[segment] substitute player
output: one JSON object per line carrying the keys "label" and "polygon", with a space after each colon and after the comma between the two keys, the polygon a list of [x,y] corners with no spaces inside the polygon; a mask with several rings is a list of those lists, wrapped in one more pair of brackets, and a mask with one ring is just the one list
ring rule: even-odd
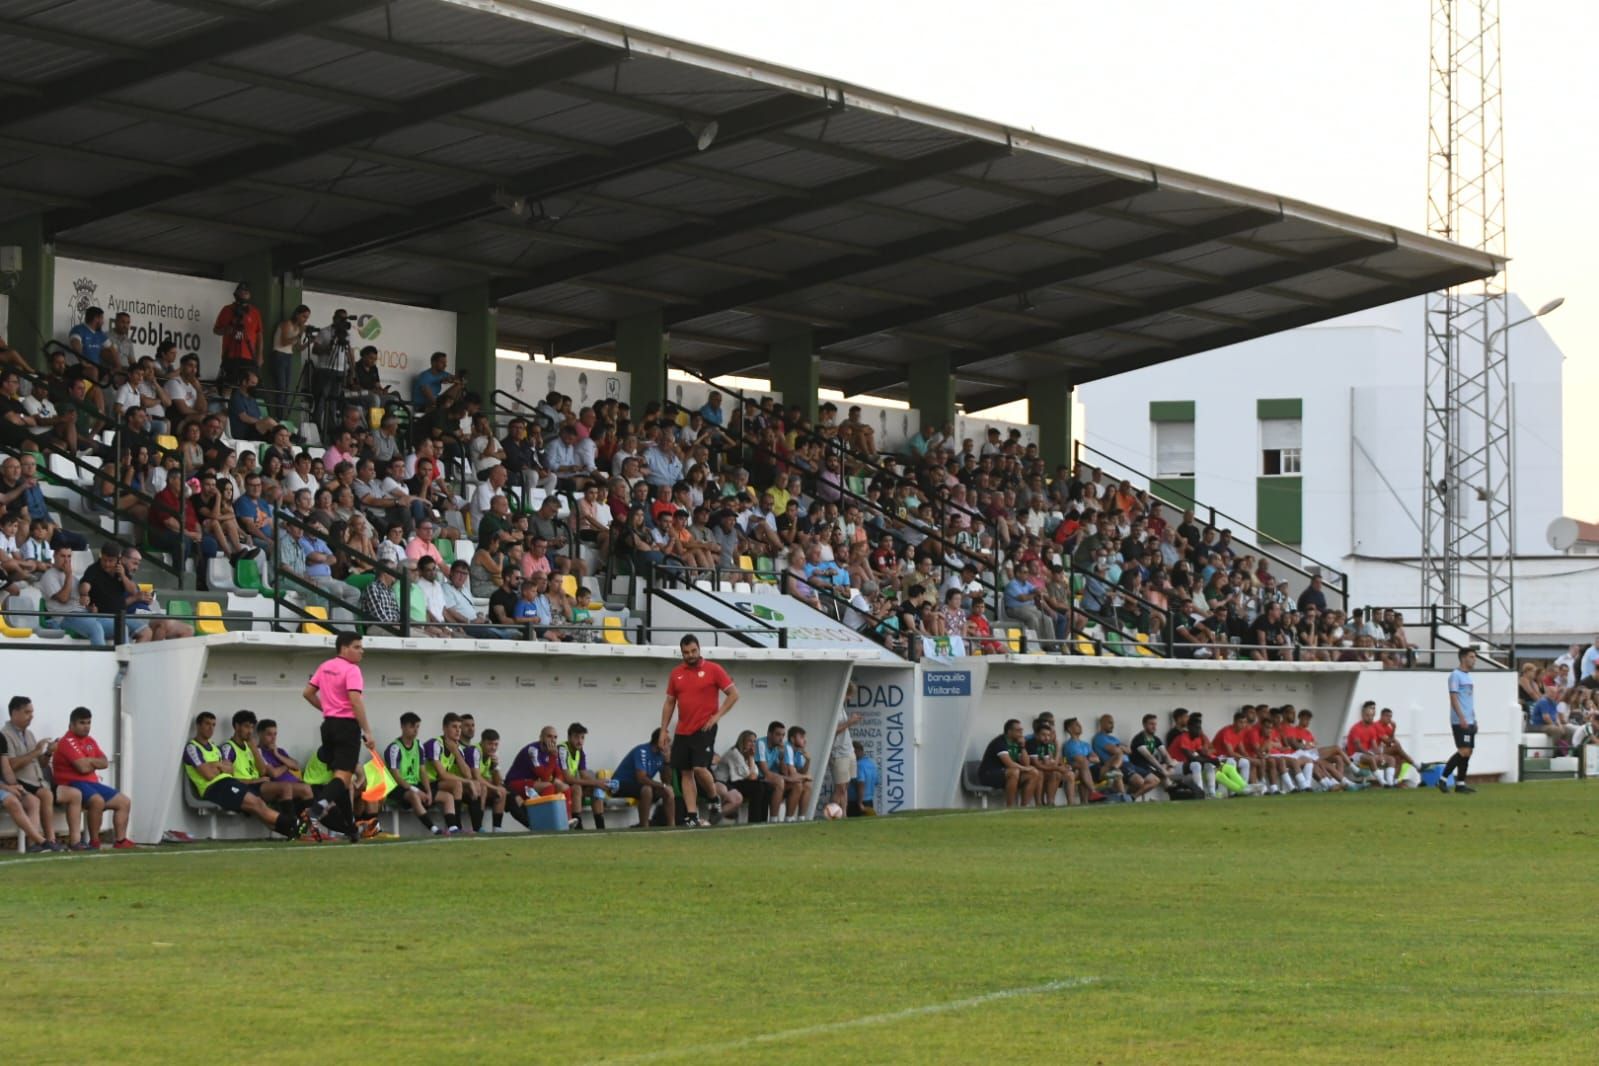
{"label": "substitute player", "polygon": [[[663,735],[672,735],[670,767],[679,773],[686,827],[697,828],[702,826],[697,814],[697,796],[702,790],[708,798],[710,824],[719,824],[723,815],[711,771],[717,724],[737,702],[739,694],[728,674],[718,665],[701,658],[699,641],[692,635],[685,635],[679,643],[683,661],[671,674],[662,710],[661,727]],[[675,709],[677,713],[677,728],[674,734],[670,727]]]}
{"label": "substitute player", "polygon": [[1451,724],[1457,751],[1448,761],[1438,781],[1438,789],[1443,792],[1450,792],[1448,780],[1451,774],[1455,774],[1454,792],[1471,794],[1476,791],[1467,781],[1470,759],[1473,753],[1477,728],[1474,705],[1474,683],[1471,672],[1476,660],[1476,652],[1470,648],[1462,648],[1459,653],[1459,663],[1448,679]]}
{"label": "substitute player", "polygon": [[365,654],[361,635],[353,632],[341,632],[336,639],[336,655],[318,666],[302,693],[303,698],[323,715],[321,743],[316,755],[334,776],[322,786],[318,818],[330,828],[346,834],[353,844],[361,834],[356,826],[351,789],[362,746],[374,745],[364,702],[364,680],[359,666]]}

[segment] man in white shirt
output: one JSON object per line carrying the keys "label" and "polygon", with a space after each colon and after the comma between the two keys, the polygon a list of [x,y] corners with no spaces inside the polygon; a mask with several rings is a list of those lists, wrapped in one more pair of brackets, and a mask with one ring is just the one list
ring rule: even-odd
{"label": "man in white shirt", "polygon": [[199,359],[191,353],[180,360],[178,375],[167,381],[165,389],[173,421],[180,426],[187,421],[203,418],[206,413],[206,404],[199,376]]}
{"label": "man in white shirt", "polygon": [[458,559],[450,568],[449,580],[442,584],[444,603],[444,617],[446,621],[465,625],[462,631],[469,636],[481,638],[513,640],[519,639],[520,631],[514,627],[498,627],[487,624],[488,619],[473,602],[470,593],[470,564],[465,560]]}
{"label": "man in white shirt", "polygon": [[547,446],[545,461],[547,469],[556,476],[558,488],[569,491],[581,491],[594,470],[592,450],[586,457],[579,450],[576,429],[569,424],[561,426],[557,438]]}
{"label": "man in white shirt", "polygon": [[136,363],[128,368],[126,381],[116,392],[116,405],[119,414],[124,415],[134,407],[142,407],[150,418],[155,432],[164,434],[166,412],[159,393],[149,381],[150,371],[146,363]]}
{"label": "man in white shirt", "polygon": [[771,492],[762,492],[758,506],[752,507],[742,513],[739,518],[739,526],[748,539],[762,543],[773,552],[782,553],[785,549],[776,531],[776,517],[773,511],[773,498]]}
{"label": "man in white shirt", "polygon": [[484,514],[491,508],[493,499],[504,494],[504,487],[508,479],[509,473],[503,464],[499,464],[489,469],[485,479],[479,483],[473,495],[469,508],[474,530],[478,527]]}
{"label": "man in white shirt", "polygon": [[423,597],[426,607],[427,620],[430,624],[424,629],[428,636],[449,637],[458,635],[455,631],[434,623],[444,623],[445,600],[437,563],[431,556],[423,555],[416,562],[416,575],[412,583],[411,595]]}

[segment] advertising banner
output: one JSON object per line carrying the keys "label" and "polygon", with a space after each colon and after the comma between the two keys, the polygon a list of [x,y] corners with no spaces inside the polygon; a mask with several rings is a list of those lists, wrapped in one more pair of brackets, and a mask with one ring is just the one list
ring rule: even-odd
{"label": "advertising banner", "polygon": [[[912,666],[875,667],[857,663],[845,695],[844,716],[861,715],[861,720],[849,728],[853,740],[863,745],[862,759],[871,761],[858,772],[858,781],[875,783],[869,798],[879,816],[916,808],[915,771],[916,760],[916,673]],[[824,803],[830,800],[832,786],[830,760],[818,793]],[[813,752],[829,751],[832,738],[816,738],[812,743]]]}
{"label": "advertising banner", "polygon": [[607,399],[629,402],[630,377],[628,373],[525,360],[502,358],[497,359],[497,380],[493,388],[510,394],[526,404],[537,407],[551,391],[572,397],[574,412]]}
{"label": "advertising banner", "polygon": [[[432,353],[440,350],[450,356],[449,369],[455,369],[456,317],[454,312],[397,304],[371,299],[305,290],[301,300],[311,311],[310,327],[322,328],[330,323],[336,310],[345,309],[354,323],[350,336],[352,351],[356,353],[369,344],[377,347],[382,380],[410,399],[412,379],[428,367]],[[468,389],[485,394],[494,387],[493,383],[471,381]],[[277,324],[268,323],[269,333]]]}
{"label": "advertising banner", "polygon": [[202,376],[214,376],[220,360],[221,339],[211,332],[218,314],[233,301],[232,292],[237,281],[217,280],[59,257],[55,261],[55,300],[49,327],[53,338],[65,343],[72,327],[82,322],[84,312],[94,305],[105,311],[107,330],[116,313],[129,313],[136,356],[153,356],[159,343],[170,338],[177,343],[180,353],[196,352],[200,355]]}

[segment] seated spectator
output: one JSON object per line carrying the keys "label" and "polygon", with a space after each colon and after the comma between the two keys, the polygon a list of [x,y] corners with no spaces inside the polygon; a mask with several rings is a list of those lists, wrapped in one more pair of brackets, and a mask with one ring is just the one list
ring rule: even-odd
{"label": "seated spectator", "polygon": [[[18,850],[28,853],[66,850],[53,839],[51,823],[43,820],[40,799],[35,793],[23,788],[15,775],[10,752],[10,742],[4,732],[0,732],[0,807],[11,817],[21,836]],[[19,752],[17,759],[32,762],[31,754]]]}
{"label": "seated spectator", "polygon": [[576,553],[567,524],[558,516],[559,500],[551,495],[543,501],[528,523],[529,532],[536,538],[542,538],[546,543],[552,566],[556,572],[564,574],[569,573],[580,578],[587,575],[587,569]]}
{"label": "seated spectator", "polygon": [[[250,815],[276,833],[289,839],[297,839],[307,827],[296,812],[275,810],[251,786],[254,782],[242,780],[235,774],[235,764],[224,757],[222,750],[212,741],[217,718],[210,711],[202,711],[196,716],[194,735],[184,749],[184,769],[196,796],[228,811]],[[248,755],[247,746],[233,749]]]}
{"label": "seated spectator", "polygon": [[126,595],[126,609],[129,614],[139,616],[134,620],[148,626],[149,640],[165,640],[186,638],[194,636],[194,629],[191,624],[167,617],[163,612],[153,588],[147,591],[139,585],[138,576],[142,563],[142,554],[138,548],[128,548],[123,556],[122,577]]}
{"label": "seated spectator", "polygon": [[[119,850],[136,848],[136,844],[126,836],[131,810],[129,797],[99,780],[98,772],[110,766],[106,755],[91,735],[92,711],[80,705],[69,714],[69,732],[57,741],[52,760],[52,775],[57,787],[57,801],[69,807],[80,806],[83,813],[82,837],[72,822],[68,822],[68,834],[73,839],[72,850],[99,850],[103,814],[109,810],[113,816],[113,847]],[[65,791],[77,793],[70,802],[64,795]]]}
{"label": "seated spectator", "polygon": [[398,576],[393,568],[386,566],[376,568],[377,577],[362,590],[359,601],[360,612],[365,618],[385,626],[391,634],[398,635],[398,627],[401,621],[399,604],[394,589]]}
{"label": "seated spectator", "polygon": [[739,735],[735,743],[720,755],[711,772],[716,783],[724,817],[731,817],[736,821],[736,811],[741,804],[749,811],[749,823],[767,822],[771,806],[771,789],[756,758],[756,733],[751,730],[744,730]]}
{"label": "seated spectator", "polygon": [[1031,766],[1024,745],[1024,733],[1021,722],[1015,718],[1005,722],[1004,730],[987,745],[981,758],[978,769],[978,781],[985,786],[1003,791],[1006,807],[1025,806],[1030,802],[1037,803],[1042,785],[1042,774]]}
{"label": "seated spectator", "polygon": [[790,790],[792,780],[797,778],[788,762],[789,749],[786,743],[786,727],[779,721],[769,723],[767,736],[757,739],[755,758],[763,780],[770,794],[769,816],[771,821],[781,821],[784,801]]}
{"label": "seated spectator", "polygon": [[[55,741],[39,741],[30,729],[35,714],[32,699],[18,695],[10,698],[8,705],[8,719],[0,728],[0,738],[4,739],[7,751],[0,753],[0,759],[9,769],[16,784],[37,801],[39,824],[48,838],[54,840],[54,790],[42,771],[53,755],[56,746]],[[67,809],[67,823],[69,827],[77,823],[79,812],[74,791],[74,804]]]}
{"label": "seated spectator", "polygon": [[260,380],[254,370],[247,370],[235,388],[229,403],[229,416],[231,436],[240,441],[270,441],[279,424],[264,413],[253,393]]}
{"label": "seated spectator", "polygon": [[668,780],[670,772],[666,765],[671,745],[671,735],[658,727],[652,733],[649,742],[634,747],[618,766],[613,776],[616,797],[635,799],[639,815],[638,828],[646,828],[653,824],[652,812],[657,801],[662,802],[664,825],[676,825],[676,809],[675,792]]}
{"label": "seated spectator", "polygon": [[115,618],[90,616],[90,601],[73,572],[72,552],[64,547],[54,551],[52,568],[40,576],[38,585],[47,618],[40,621],[43,629],[58,629],[88,640],[95,647],[105,646],[115,636]]}
{"label": "seated spectator", "polygon": [[470,586],[470,563],[458,559],[451,567],[448,581],[441,583],[444,621],[460,627],[451,632],[483,639],[515,640],[521,635],[515,628],[490,625],[488,616],[475,607]]}
{"label": "seated spectator", "polygon": [[1569,751],[1571,739],[1577,728],[1569,719],[1568,712],[1561,709],[1557,698],[1559,694],[1553,685],[1545,687],[1542,696],[1532,705],[1529,715],[1529,727],[1534,731],[1543,733],[1556,741],[1556,755],[1564,755]]}
{"label": "seated spectator", "polygon": [[242,534],[256,547],[264,551],[269,551],[276,534],[274,505],[263,497],[264,481],[260,474],[249,474],[245,480],[245,495],[233,502],[233,513]]}

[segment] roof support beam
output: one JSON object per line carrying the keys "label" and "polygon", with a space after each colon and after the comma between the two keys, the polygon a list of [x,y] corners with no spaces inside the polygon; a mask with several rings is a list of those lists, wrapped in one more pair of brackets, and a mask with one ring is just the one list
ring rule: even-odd
{"label": "roof support beam", "polygon": [[[603,158],[564,160],[511,176],[498,185],[478,187],[407,207],[408,220],[383,219],[358,223],[281,250],[284,265],[312,266],[372,250],[503,210],[492,200],[497,188],[532,199],[550,197],[699,153],[693,136],[684,126],[672,126],[628,141]],[[782,96],[734,110],[718,117],[719,133],[711,151],[778,129],[816,119],[838,106],[835,101],[811,97]]]}
{"label": "roof support beam", "polygon": [[[203,191],[280,166],[378,138],[388,133],[577,74],[610,66],[626,58],[623,53],[605,46],[583,43],[506,70],[503,77],[473,79],[452,84],[406,101],[393,112],[379,115],[362,114],[329,122],[294,137],[288,145],[275,147],[268,153],[265,146],[257,143],[194,167],[188,178],[166,176],[149,179],[97,199],[91,209],[54,211],[46,219],[47,232],[57,233],[176,197]],[[262,159],[271,159],[270,166],[263,168]]]}
{"label": "roof support beam", "polygon": [[[796,271],[779,281],[751,283],[711,293],[696,302],[668,307],[664,314],[667,327],[710,315],[777,298],[863,272],[924,257],[1087,210],[1135,196],[1149,187],[1142,183],[1115,178],[1055,199],[1048,205],[1029,204],[895,242],[867,252],[834,258]],[[561,350],[577,350],[600,342],[593,337],[575,334],[557,339]]]}
{"label": "roof support beam", "polygon": [[[1184,230],[1158,235],[1124,245],[1109,253],[1076,257],[1000,281],[979,284],[936,298],[937,315],[1002,299],[1012,299],[1026,291],[1069,282],[1082,277],[1180,251],[1276,221],[1278,215],[1249,208]],[[823,348],[926,321],[933,316],[924,309],[895,309],[857,320],[841,331],[822,331],[817,341]]]}
{"label": "roof support beam", "polygon": [[[1244,342],[1259,337],[1321,322],[1328,318],[1360,311],[1375,305],[1374,297],[1368,292],[1280,313],[1256,321],[1250,325],[1218,331],[1180,344],[1175,348],[1148,349],[1104,363],[1092,370],[1073,376],[1077,385],[1162,362]],[[1405,283],[1405,291],[1376,298],[1386,303],[1463,283],[1478,277],[1468,268],[1462,267]],[[1026,388],[1012,387],[974,395],[966,406],[967,410],[978,410],[1025,398]]]}
{"label": "roof support beam", "polygon": [[[240,9],[236,17],[162,46],[159,52],[138,51],[139,58],[134,62],[103,63],[59,77],[36,88],[41,91],[34,99],[9,105],[0,125],[12,125],[84,103],[103,94],[121,91],[230,54],[254,48],[381,5],[386,0],[291,0],[284,4],[264,9]],[[89,39],[80,39],[78,46],[89,52],[99,51],[99,44]]]}
{"label": "roof support beam", "polygon": [[[1292,278],[1329,269],[1388,251],[1392,244],[1382,241],[1356,240],[1316,253],[1269,265],[1218,280],[1183,287],[1128,307],[1118,307],[1076,317],[1054,326],[1025,331],[981,346],[968,347],[951,357],[953,371],[1026,349],[1038,348],[1123,325]],[[892,371],[863,378],[859,384],[864,392],[899,384],[903,377]],[[1150,347],[1173,359],[1184,346],[1152,339]],[[1233,329],[1248,337],[1261,333],[1253,322]],[[1316,308],[1313,317],[1325,317],[1325,309]],[[1079,374],[1078,380],[1089,379]],[[1052,357],[1053,353],[1037,353]]]}
{"label": "roof support beam", "polygon": [[949,150],[934,152],[890,169],[854,175],[808,190],[797,190],[712,219],[708,224],[691,223],[671,228],[628,245],[615,252],[578,256],[527,274],[497,278],[490,286],[495,297],[502,298],[640,261],[648,257],[673,253],[712,240],[785,221],[792,217],[883,192],[924,179],[1003,156],[1008,151],[1004,146],[971,142]]}

